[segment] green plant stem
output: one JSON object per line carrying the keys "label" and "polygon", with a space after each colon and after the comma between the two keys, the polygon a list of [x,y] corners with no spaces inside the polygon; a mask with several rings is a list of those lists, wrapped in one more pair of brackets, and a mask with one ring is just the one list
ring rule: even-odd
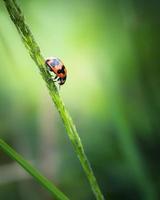
{"label": "green plant stem", "polygon": [[89,162],[84,151],[80,138],[78,134],[75,126],[70,116],[70,115],[66,109],[64,104],[54,83],[49,79],[51,78],[45,66],[45,62],[40,52],[40,48],[39,47],[35,41],[30,30],[28,26],[25,22],[22,12],[18,6],[15,2],[15,0],[4,0],[5,4],[10,16],[18,31],[20,36],[21,36],[23,42],[28,50],[30,55],[37,65],[38,66],[42,76],[46,83],[53,101],[55,104],[56,108],[57,108],[62,119],[67,132],[70,139],[73,145],[75,151],[78,157],[86,175],[88,179],[95,196],[97,200],[104,200],[104,198],[92,170]]}
{"label": "green plant stem", "polygon": [[49,191],[51,192],[53,196],[57,198],[59,200],[69,200],[69,198],[67,197],[58,189],[46,178],[42,175],[41,174],[38,170],[33,167],[20,155],[14,150],[6,143],[1,139],[0,140],[0,148],[10,157],[18,163],[33,177],[44,187]]}

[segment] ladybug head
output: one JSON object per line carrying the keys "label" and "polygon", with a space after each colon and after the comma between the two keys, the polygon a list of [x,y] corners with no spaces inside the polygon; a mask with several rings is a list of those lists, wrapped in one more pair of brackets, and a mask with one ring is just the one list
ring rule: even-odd
{"label": "ladybug head", "polygon": [[60,62],[58,58],[51,58],[53,57],[46,59],[45,63],[51,67],[54,67],[60,64]]}

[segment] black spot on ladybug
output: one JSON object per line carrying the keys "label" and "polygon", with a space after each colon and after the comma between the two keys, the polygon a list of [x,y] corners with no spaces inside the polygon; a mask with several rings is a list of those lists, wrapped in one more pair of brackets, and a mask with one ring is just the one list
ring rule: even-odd
{"label": "black spot on ladybug", "polygon": [[61,72],[60,68],[58,71],[57,69],[57,73],[60,74]]}
{"label": "black spot on ladybug", "polygon": [[64,68],[65,69],[64,65],[63,64],[61,71],[61,73],[65,74]]}
{"label": "black spot on ladybug", "polygon": [[60,73],[65,74],[64,68],[65,69],[64,65],[63,64],[62,69],[57,70],[57,73],[60,74]]}

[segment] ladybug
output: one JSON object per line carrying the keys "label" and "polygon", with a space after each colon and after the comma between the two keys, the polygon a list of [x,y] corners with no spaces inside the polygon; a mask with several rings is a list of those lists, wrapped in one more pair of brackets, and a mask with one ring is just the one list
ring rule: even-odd
{"label": "ladybug", "polygon": [[45,62],[45,63],[48,68],[50,74],[51,74],[53,81],[59,82],[58,83],[59,85],[63,85],[65,83],[67,76],[67,71],[62,61],[58,58],[54,57],[49,57],[51,58],[47,58]]}

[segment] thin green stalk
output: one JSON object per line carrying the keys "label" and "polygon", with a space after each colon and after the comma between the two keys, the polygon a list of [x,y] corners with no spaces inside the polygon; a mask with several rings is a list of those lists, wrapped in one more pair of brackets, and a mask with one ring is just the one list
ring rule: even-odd
{"label": "thin green stalk", "polygon": [[95,177],[85,153],[80,138],[78,134],[75,126],[70,116],[70,115],[66,109],[64,104],[54,83],[49,79],[51,78],[45,66],[45,61],[43,57],[40,52],[40,49],[33,37],[33,36],[28,26],[25,22],[22,12],[18,6],[15,2],[15,0],[4,0],[7,9],[12,20],[15,25],[24,44],[28,50],[30,55],[37,65],[38,66],[42,76],[46,83],[53,101],[55,104],[56,108],[57,108],[62,119],[67,132],[70,139],[73,145],[75,151],[78,157],[86,175],[89,181],[90,185],[97,200],[104,200],[104,198]]}
{"label": "thin green stalk", "polygon": [[61,191],[54,186],[52,182],[51,182],[46,178],[42,175],[41,174],[38,170],[33,167],[19,154],[6,143],[1,139],[0,140],[0,148],[10,157],[22,166],[31,176],[35,178],[38,182],[39,183],[49,191],[51,192],[54,197],[59,200],[69,200],[69,198],[64,195]]}

